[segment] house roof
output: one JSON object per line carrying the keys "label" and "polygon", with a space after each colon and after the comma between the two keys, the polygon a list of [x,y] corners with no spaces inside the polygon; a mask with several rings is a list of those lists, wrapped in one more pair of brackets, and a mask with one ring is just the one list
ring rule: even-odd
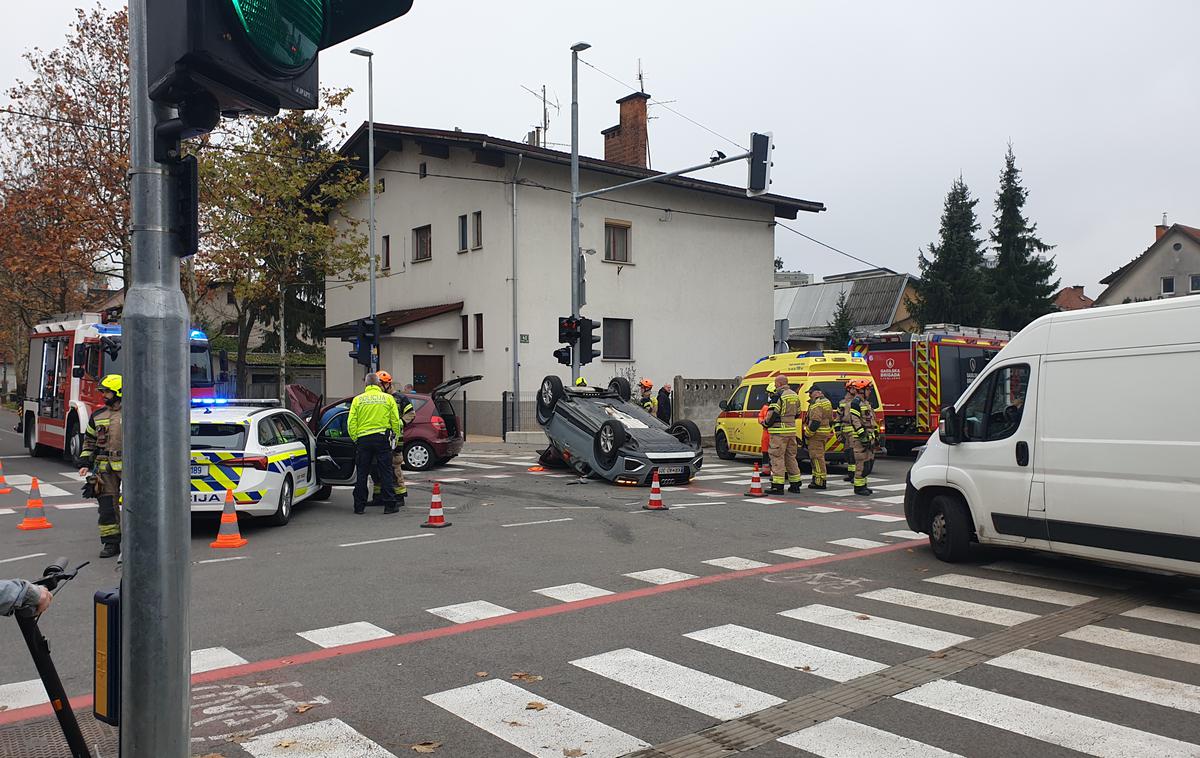
{"label": "house roof", "polygon": [[[444,149],[452,146],[476,151],[476,163],[503,166],[503,155],[522,155],[527,158],[563,165],[570,165],[570,153],[494,137],[487,134],[375,123],[376,163],[390,150],[400,150],[404,139],[414,140],[420,144],[436,145]],[[670,186],[772,205],[775,217],[795,219],[800,211],[817,213],[826,210],[824,203],[772,194],[746,198],[745,188],[711,182],[685,176],[663,179],[662,184]],[[643,168],[584,156],[579,156],[582,169],[632,180],[654,176],[663,173]],[[340,153],[356,158],[359,166],[366,166],[368,126],[364,122],[340,149]]]}
{"label": "house roof", "polygon": [[[448,313],[460,311],[465,303],[459,302],[388,311],[377,315],[380,332],[389,332],[399,327]],[[353,337],[356,333],[356,320],[325,327],[324,336],[328,338],[342,338]]]}
{"label": "house roof", "polygon": [[1056,308],[1061,311],[1066,311],[1075,310],[1092,307],[1094,300],[1088,297],[1084,294],[1084,287],[1080,285],[1064,287],[1053,297],[1053,302]]}
{"label": "house roof", "polygon": [[[1159,243],[1174,231],[1178,231],[1200,243],[1200,229],[1182,224],[1173,224],[1165,233],[1143,252],[1132,260],[1100,280],[1100,283],[1111,286],[1117,282],[1158,247]],[[1103,292],[1100,297],[1103,298]]]}
{"label": "house roof", "polygon": [[838,277],[821,283],[774,290],[775,306],[775,319],[788,319],[790,336],[826,336],[829,332],[827,325],[833,318],[841,291],[847,292],[847,306],[856,327],[871,330],[886,329],[893,324],[906,287],[911,279],[910,275],[893,273],[857,278]]}

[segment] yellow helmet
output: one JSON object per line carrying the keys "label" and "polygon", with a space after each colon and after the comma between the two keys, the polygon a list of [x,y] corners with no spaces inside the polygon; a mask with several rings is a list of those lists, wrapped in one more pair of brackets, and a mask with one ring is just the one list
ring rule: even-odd
{"label": "yellow helmet", "polygon": [[580,387],[587,386],[586,380],[581,376],[575,380],[575,386]]}
{"label": "yellow helmet", "polygon": [[103,377],[100,382],[100,388],[109,390],[115,394],[118,398],[122,398],[122,376],[118,374],[110,374]]}

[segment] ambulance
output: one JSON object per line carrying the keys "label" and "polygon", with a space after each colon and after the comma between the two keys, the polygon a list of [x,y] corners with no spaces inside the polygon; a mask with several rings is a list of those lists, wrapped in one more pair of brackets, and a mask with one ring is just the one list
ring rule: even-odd
{"label": "ambulance", "polygon": [[[823,391],[836,410],[844,396],[846,383],[853,379],[864,379],[871,383],[868,395],[875,412],[881,441],[884,433],[883,409],[869,366],[859,353],[809,351],[808,352],[775,354],[762,358],[746,371],[738,387],[728,399],[721,402],[715,430],[715,444],[718,457],[727,461],[743,455],[759,458],[762,453],[762,428],[758,419],[760,410],[767,404],[776,376],[782,374],[788,377],[789,385],[800,396],[802,410],[806,413],[809,400],[808,392],[814,385]],[[844,447],[835,435],[827,444],[827,460],[842,459]],[[802,462],[809,456],[802,440],[800,455]]]}

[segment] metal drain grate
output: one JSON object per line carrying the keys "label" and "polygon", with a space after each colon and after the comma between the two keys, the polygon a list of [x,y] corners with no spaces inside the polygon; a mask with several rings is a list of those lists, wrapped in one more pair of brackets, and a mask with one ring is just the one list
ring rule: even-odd
{"label": "metal drain grate", "polygon": [[[71,754],[56,718],[51,717],[0,727],[0,758],[62,758]],[[89,710],[76,711],[76,716],[88,745],[97,758],[116,758],[118,751],[118,733],[116,729],[96,721]]]}

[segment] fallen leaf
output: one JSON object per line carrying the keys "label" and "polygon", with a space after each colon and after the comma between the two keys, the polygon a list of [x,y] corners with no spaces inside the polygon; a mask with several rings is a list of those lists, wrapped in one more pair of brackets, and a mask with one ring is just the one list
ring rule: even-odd
{"label": "fallen leaf", "polygon": [[811,666],[805,665],[797,668],[799,668],[799,670],[807,672],[812,671],[812,670]]}
{"label": "fallen leaf", "polygon": [[862,614],[860,614],[855,617],[858,620],[869,620],[872,618],[868,615]]}
{"label": "fallen leaf", "polygon": [[527,710],[532,710],[539,711],[543,710],[547,707],[545,703],[538,701],[530,701],[525,708]]}
{"label": "fallen leaf", "polygon": [[239,743],[247,739],[251,736],[249,733],[236,733],[227,738],[227,742],[234,743]]}
{"label": "fallen leaf", "polygon": [[283,740],[275,744],[275,748],[281,748],[286,749],[291,747],[297,742],[294,740]]}
{"label": "fallen leaf", "polygon": [[304,703],[297,706],[294,712],[302,714],[312,709],[315,704],[308,703]]}
{"label": "fallen leaf", "polygon": [[564,748],[562,751],[564,758],[579,758],[587,754],[580,748]]}
{"label": "fallen leaf", "polygon": [[914,550],[910,548],[905,550],[907,551],[905,552],[912,553],[914,552]]}
{"label": "fallen leaf", "polygon": [[506,721],[507,725],[514,727],[521,727],[526,726],[521,722],[517,721]]}
{"label": "fallen leaf", "polygon": [[488,672],[484,671],[479,671],[475,673],[475,677],[476,676],[480,678],[484,678],[488,676]]}
{"label": "fallen leaf", "polygon": [[409,746],[411,750],[418,753],[432,753],[442,746],[442,742],[430,741],[426,741]]}
{"label": "fallen leaf", "polygon": [[527,673],[529,672],[519,671],[511,674],[509,679],[514,680],[528,682],[534,682],[543,680],[543,676]]}
{"label": "fallen leaf", "polygon": [[257,681],[259,682],[255,682],[255,686],[266,686],[268,682],[262,681]]}
{"label": "fallen leaf", "polygon": [[938,652],[929,655],[928,658],[935,659],[941,659],[946,657],[946,653],[942,652]]}

